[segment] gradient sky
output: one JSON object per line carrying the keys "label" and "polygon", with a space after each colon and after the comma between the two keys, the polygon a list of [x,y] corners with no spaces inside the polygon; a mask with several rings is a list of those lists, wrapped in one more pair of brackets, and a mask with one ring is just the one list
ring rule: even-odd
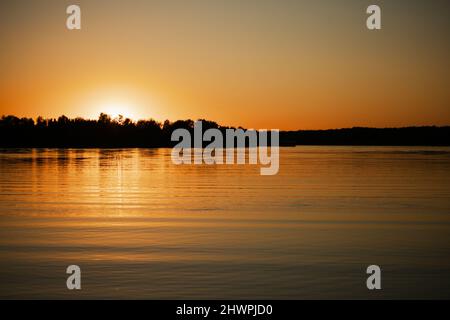
{"label": "gradient sky", "polygon": [[[78,1],[52,0],[6,0],[0,2],[0,113],[31,117],[56,117],[61,115],[97,118],[101,111],[138,118],[170,119],[203,118],[214,120],[225,125],[241,125],[248,128],[311,129],[362,126],[450,125],[450,0],[411,1],[317,0],[300,1],[274,0],[154,0],[100,0]],[[82,11],[82,31],[66,30],[66,7],[70,4],[80,4]],[[366,30],[366,9],[372,3],[382,7],[382,31]]]}

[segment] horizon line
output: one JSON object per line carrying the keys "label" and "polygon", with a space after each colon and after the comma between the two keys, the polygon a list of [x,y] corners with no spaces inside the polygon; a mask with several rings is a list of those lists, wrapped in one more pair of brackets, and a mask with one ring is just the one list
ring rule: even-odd
{"label": "horizon line", "polygon": [[81,116],[69,117],[63,114],[57,117],[44,117],[39,115],[34,118],[25,116],[21,117],[11,114],[2,114],[0,118],[2,120],[9,117],[13,117],[20,120],[32,120],[35,125],[40,117],[44,121],[57,121],[65,118],[70,121],[80,120],[87,121],[92,121],[99,122],[101,115],[107,116],[110,121],[119,125],[123,125],[123,121],[129,120],[129,122],[136,124],[142,121],[153,121],[162,126],[167,121],[172,124],[181,121],[202,121],[215,123],[222,128],[241,128],[247,130],[278,130],[282,132],[309,131],[323,131],[338,130],[361,129],[395,129],[418,128],[445,128],[450,127],[450,123],[445,125],[427,124],[415,124],[399,126],[370,126],[358,125],[343,127],[312,129],[294,129],[262,128],[258,129],[250,128],[246,128],[242,126],[235,126],[223,125],[216,121],[203,118],[195,119],[196,120],[190,118],[173,120],[166,119],[161,121],[151,117],[147,118],[134,119],[123,115],[113,116],[104,112],[101,112],[97,119],[88,117],[86,118]]}

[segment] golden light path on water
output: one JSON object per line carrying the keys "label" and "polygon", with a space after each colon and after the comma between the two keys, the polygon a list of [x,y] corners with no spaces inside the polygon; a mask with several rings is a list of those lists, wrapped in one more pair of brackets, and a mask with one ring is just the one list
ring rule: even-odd
{"label": "golden light path on water", "polygon": [[[383,267],[383,290],[379,296],[390,298],[450,297],[450,285],[448,281],[450,244],[450,148],[378,147],[296,147],[281,149],[280,172],[274,176],[259,176],[259,165],[173,165],[169,149],[20,149],[1,150],[0,156],[0,297],[5,298],[81,297],[93,298],[366,298],[369,294],[365,284],[367,266],[375,263]],[[65,288],[65,268],[72,264],[81,265],[84,289],[75,295]]]}

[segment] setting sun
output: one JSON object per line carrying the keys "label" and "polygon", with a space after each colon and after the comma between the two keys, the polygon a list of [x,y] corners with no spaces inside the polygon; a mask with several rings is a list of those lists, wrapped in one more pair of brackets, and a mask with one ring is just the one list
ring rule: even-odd
{"label": "setting sun", "polygon": [[100,104],[98,113],[102,112],[107,114],[111,116],[112,118],[116,118],[120,116],[121,115],[125,118],[136,119],[136,114],[135,109],[132,104],[128,102],[118,101],[108,101],[101,104]]}
{"label": "setting sun", "polygon": [[135,121],[141,119],[149,118],[158,116],[157,107],[154,98],[142,90],[133,89],[128,86],[111,85],[109,86],[102,86],[101,89],[91,90],[79,95],[75,103],[82,106],[84,110],[79,109],[76,115],[82,114],[86,114],[88,118],[95,119],[102,113],[106,113],[114,119],[121,115],[125,118],[129,118]]}

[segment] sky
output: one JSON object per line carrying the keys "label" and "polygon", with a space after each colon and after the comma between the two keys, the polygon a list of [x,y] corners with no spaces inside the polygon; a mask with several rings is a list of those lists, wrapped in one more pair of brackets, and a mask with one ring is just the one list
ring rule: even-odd
{"label": "sky", "polygon": [[[390,127],[417,125],[450,125],[450,2],[446,0],[393,0],[389,1],[363,0],[154,0],[85,0],[5,0],[0,2],[0,115],[13,114],[22,117],[57,117],[63,114],[70,117],[98,118],[100,112],[140,119],[154,118],[158,121],[184,119],[210,119],[222,124],[259,129],[321,129],[359,126]],[[371,31],[366,28],[366,8],[371,4],[380,5],[382,12],[382,30]],[[81,30],[67,30],[66,25],[66,6],[77,3],[81,8]]]}

